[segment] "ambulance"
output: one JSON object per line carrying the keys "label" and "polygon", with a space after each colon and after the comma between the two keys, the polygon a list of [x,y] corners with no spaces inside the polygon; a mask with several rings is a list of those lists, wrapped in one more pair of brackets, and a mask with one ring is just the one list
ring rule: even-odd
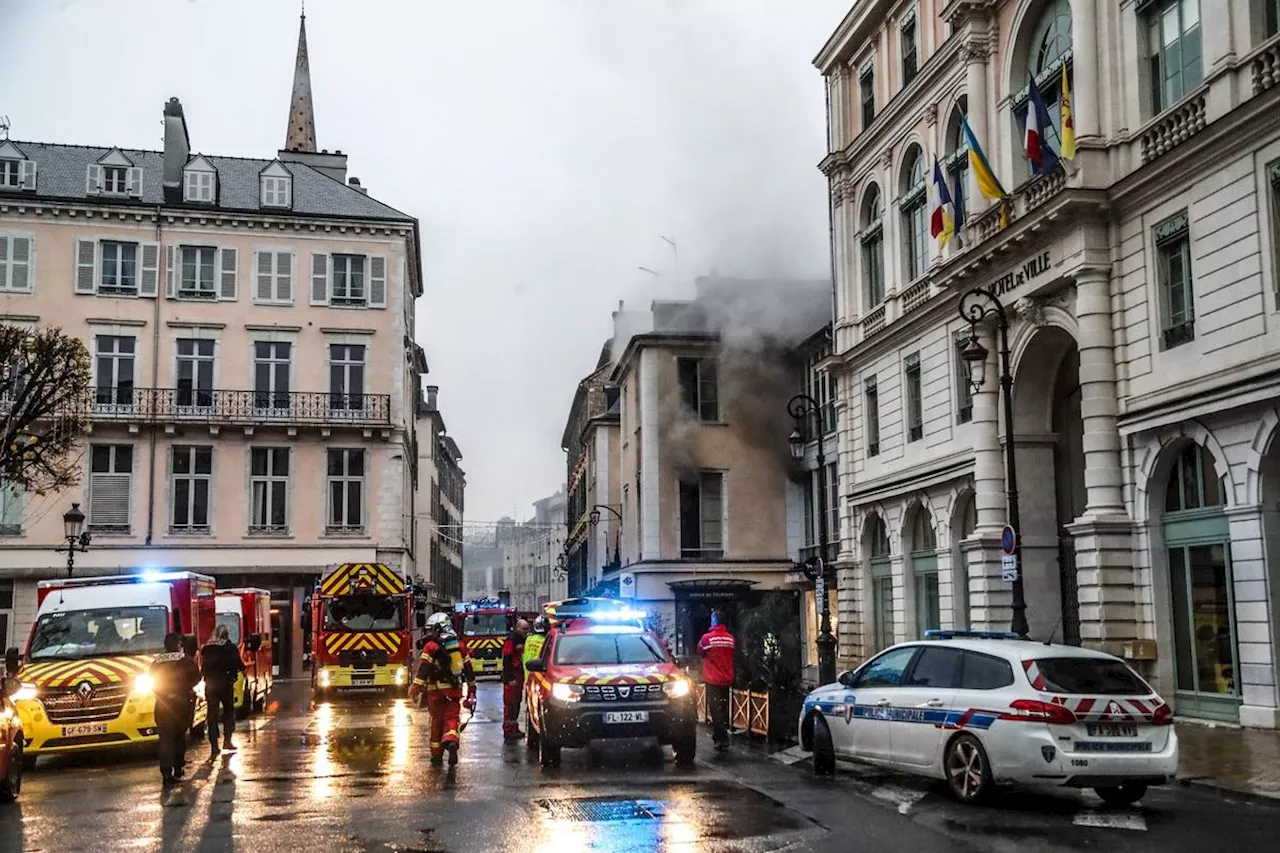
{"label": "ambulance", "polygon": [[346,563],[336,567],[322,577],[311,597],[307,623],[312,639],[312,689],[318,699],[336,690],[381,689],[395,692],[408,691],[412,650],[411,623],[413,596],[405,579],[382,563]]}
{"label": "ambulance", "polygon": [[[24,761],[29,768],[41,754],[109,748],[157,740],[154,685],[149,669],[154,656],[164,650],[164,636],[171,631],[193,635],[201,646],[211,638],[215,623],[214,579],[189,572],[149,572],[143,574],[43,581],[37,585],[38,609],[17,676],[21,687],[12,695],[25,735]],[[206,714],[201,683],[197,688],[195,730],[203,728]]]}
{"label": "ambulance", "polygon": [[255,587],[217,590],[216,601],[216,623],[228,627],[230,641],[238,647],[245,666],[234,687],[234,698],[237,715],[243,718],[255,711],[262,711],[273,684],[272,641],[270,615],[270,592]]}

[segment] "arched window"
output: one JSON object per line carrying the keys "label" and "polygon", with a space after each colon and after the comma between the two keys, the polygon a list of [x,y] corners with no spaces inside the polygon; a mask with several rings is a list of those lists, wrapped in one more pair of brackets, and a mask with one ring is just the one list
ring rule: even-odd
{"label": "arched window", "polygon": [[962,121],[967,115],[968,107],[967,96],[961,96],[952,111],[946,125],[945,144],[946,159],[945,165],[950,191],[955,204],[957,231],[963,223],[969,210],[968,181],[969,163],[967,143],[963,135]]}
{"label": "arched window", "polygon": [[918,506],[912,514],[910,563],[914,582],[915,627],[917,637],[923,637],[926,631],[941,628],[940,603],[936,536],[930,514],[924,506]]}
{"label": "arched window", "polygon": [[1211,454],[1200,445],[1190,441],[1180,454],[1170,472],[1166,489],[1165,513],[1221,506],[1225,504],[1222,480],[1217,474]]}
{"label": "arched window", "polygon": [[862,206],[861,219],[862,272],[865,285],[866,302],[864,310],[869,311],[883,301],[885,293],[884,264],[883,209],[880,192],[877,186],[872,185],[865,194]]}
{"label": "arched window", "polygon": [[[1015,131],[1018,151],[1025,149],[1024,136],[1029,94],[1028,75],[1034,78],[1050,115],[1050,127],[1042,129],[1042,135],[1056,153],[1060,151],[1061,105],[1063,67],[1067,67],[1067,76],[1072,79],[1072,20],[1069,0],[1050,0],[1043,7],[1026,50],[1026,69],[1011,83],[1022,88],[1014,99]],[[1031,172],[1024,155],[1020,159],[1024,166],[1024,175]]]}
{"label": "arched window", "polygon": [[878,515],[873,515],[868,522],[865,541],[868,552],[872,579],[872,590],[875,642],[877,651],[894,643],[894,615],[892,566],[890,559],[890,544],[884,520]]}
{"label": "arched window", "polygon": [[923,153],[917,145],[909,149],[903,164],[900,180],[900,207],[902,219],[903,253],[905,260],[904,274],[907,282],[914,281],[927,271],[929,255],[928,243],[929,237],[926,221],[927,196]]}

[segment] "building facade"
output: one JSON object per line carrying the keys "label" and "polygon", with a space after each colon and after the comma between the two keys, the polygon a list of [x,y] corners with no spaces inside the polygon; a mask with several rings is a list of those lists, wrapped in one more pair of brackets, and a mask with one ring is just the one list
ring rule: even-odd
{"label": "building facade", "polygon": [[622,513],[618,465],[619,419],[619,393],[608,381],[613,367],[611,359],[612,340],[603,347],[595,371],[579,383],[562,438],[562,449],[566,452],[567,478],[566,522],[568,527],[568,542],[566,552],[567,593],[574,596],[585,595],[617,594],[616,585],[600,585],[604,574],[620,567]]}
{"label": "building facade", "polygon": [[[1022,524],[1022,565],[1031,634],[1104,649],[1128,658],[1184,715],[1276,727],[1280,516],[1277,512],[1277,315],[1276,176],[1280,174],[1277,7],[1271,2],[1187,0],[870,0],[855,5],[816,58],[829,92],[829,152],[821,167],[830,180],[836,291],[833,355],[826,364],[836,380],[843,532],[839,557],[840,657],[847,665],[932,627],[1008,628],[1012,586],[1001,579],[999,533],[1006,520],[1005,442],[1015,447]],[[1048,145],[1060,151],[1063,86],[1069,86],[1078,154],[1045,174],[1033,174],[1022,140],[1032,78],[1049,109]],[[961,298],[979,286],[1003,303],[1011,353],[1013,435],[1001,427],[999,335],[991,319],[972,327],[959,314]],[[927,232],[933,170],[940,170],[966,215],[955,239],[942,250]],[[984,198],[970,164],[964,117],[1007,195],[1000,202]],[[958,358],[957,346],[976,333],[989,356],[981,371]]]}
{"label": "building facade", "polygon": [[426,563],[420,566],[419,574],[429,586],[428,601],[435,609],[447,609],[464,596],[463,563],[465,473],[460,466],[462,455],[457,443],[449,434],[438,404],[439,386],[429,385],[423,388],[417,412],[417,456],[419,464],[415,525]]}
{"label": "building facade", "polygon": [[566,494],[562,488],[554,494],[534,502],[534,515],[527,521],[499,531],[503,559],[502,574],[511,604],[521,611],[538,611],[544,603],[564,599],[567,595],[567,574],[563,565],[566,536]]}
{"label": "building facade", "polygon": [[[373,199],[346,170],[346,154],[316,150],[305,39],[302,32],[286,146],[272,159],[211,156],[193,151],[183,110],[176,98],[164,107],[164,151],[145,151],[13,141],[0,145],[0,321],[31,326],[57,325],[82,339],[92,357],[92,391],[82,405],[91,425],[83,443],[83,475],[78,488],[43,496],[5,491],[4,525],[0,527],[0,575],[13,599],[0,638],[7,644],[24,642],[36,610],[36,582],[65,572],[62,516],[72,501],[83,506],[93,544],[76,562],[76,574],[124,573],[152,569],[192,570],[216,576],[220,585],[256,585],[272,590],[281,673],[300,671],[304,644],[299,620],[304,599],[326,567],[345,562],[380,561],[413,578],[426,563],[414,531],[419,475],[415,412],[426,357],[413,341],[416,299],[422,291],[417,220]],[[461,513],[460,485],[448,511]]]}

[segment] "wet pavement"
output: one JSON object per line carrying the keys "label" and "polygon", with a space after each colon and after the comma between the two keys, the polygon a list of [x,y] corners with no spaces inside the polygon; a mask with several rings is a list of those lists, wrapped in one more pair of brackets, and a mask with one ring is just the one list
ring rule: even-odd
{"label": "wet pavement", "polygon": [[1273,848],[1280,805],[1178,785],[1153,791],[1137,809],[1106,810],[1090,793],[1003,793],[984,807],[959,807],[930,783],[848,764],[835,779],[815,778],[798,751],[767,752],[744,744],[725,755],[713,754],[704,740],[696,767],[681,769],[642,744],[566,751],[562,767],[544,771],[520,744],[502,744],[499,688],[484,686],[479,712],[465,733],[461,764],[454,769],[427,766],[425,714],[401,702],[345,698],[312,708],[305,683],[278,684],[267,713],[240,727],[240,750],[210,761],[205,743],[190,749],[189,779],[165,795],[148,752],[44,760],[27,777],[19,804],[0,807],[0,851],[85,851],[341,851],[345,853],[580,853],[831,851],[1053,851],[1078,850],[1197,851]]}
{"label": "wet pavement", "polygon": [[1280,800],[1280,731],[1248,729],[1220,724],[1204,724],[1188,722],[1177,724],[1180,743],[1180,777],[1201,784],[1247,792]]}

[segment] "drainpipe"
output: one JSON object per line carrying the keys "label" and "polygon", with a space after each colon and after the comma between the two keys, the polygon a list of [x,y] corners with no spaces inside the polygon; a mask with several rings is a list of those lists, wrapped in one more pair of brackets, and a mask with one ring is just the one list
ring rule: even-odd
{"label": "drainpipe", "polygon": [[[159,326],[161,297],[160,290],[165,287],[164,276],[168,273],[161,242],[162,230],[161,205],[157,205],[156,210],[155,238],[157,245],[157,291],[153,308],[153,356],[151,389],[153,394],[158,386],[160,331]],[[151,546],[154,533],[155,487],[157,442],[156,425],[153,412],[150,426],[149,453],[147,526],[145,546]]]}

